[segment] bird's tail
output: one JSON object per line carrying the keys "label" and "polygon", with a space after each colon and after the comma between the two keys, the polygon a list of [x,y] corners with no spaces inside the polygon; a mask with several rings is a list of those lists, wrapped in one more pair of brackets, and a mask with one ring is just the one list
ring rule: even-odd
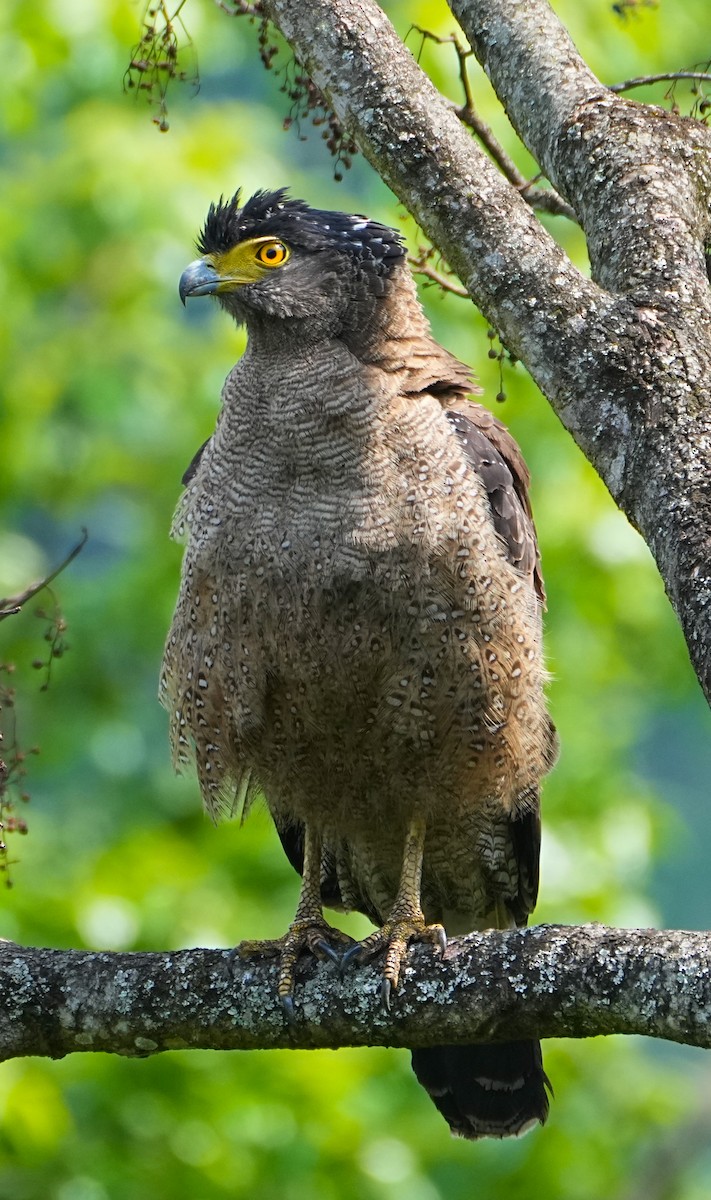
{"label": "bird's tail", "polygon": [[485,1137],[500,1138],[523,1135],[538,1122],[545,1123],[549,1107],[547,1090],[553,1090],[543,1069],[540,1043],[536,1041],[518,1041],[499,1044],[458,1045],[416,1049],[412,1051],[412,1065],[416,1076],[448,1123],[454,1135],[473,1140]]}

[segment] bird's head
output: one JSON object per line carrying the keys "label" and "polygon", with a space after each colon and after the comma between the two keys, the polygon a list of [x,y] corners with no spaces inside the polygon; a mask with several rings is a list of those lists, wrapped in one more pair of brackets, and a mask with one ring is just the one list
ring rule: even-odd
{"label": "bird's head", "polygon": [[284,188],[275,192],[258,191],[241,207],[239,191],[229,200],[211,206],[197,245],[201,257],[185,268],[178,287],[182,301],[191,296],[215,295],[236,320],[249,326],[277,323],[283,331],[287,323],[305,336],[340,336],[357,326],[368,326],[377,301],[387,293],[389,283],[405,261],[405,251],[399,232],[361,216],[314,209],[301,200],[290,199]]}

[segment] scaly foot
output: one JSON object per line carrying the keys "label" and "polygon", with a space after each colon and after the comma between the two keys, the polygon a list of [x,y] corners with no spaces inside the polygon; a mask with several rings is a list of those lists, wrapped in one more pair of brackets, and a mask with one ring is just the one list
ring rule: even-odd
{"label": "scaly foot", "polygon": [[323,918],[314,916],[293,921],[285,935],[278,939],[259,941],[243,941],[232,952],[242,958],[248,958],[254,955],[279,956],[278,994],[288,1020],[291,1024],[295,1020],[293,997],[296,964],[302,953],[309,953],[320,960],[328,959],[340,967],[344,948],[353,946],[353,940],[341,931],[329,925]]}
{"label": "scaly foot", "polygon": [[389,1010],[392,991],[397,989],[408,946],[413,942],[428,942],[439,947],[443,955],[447,946],[446,932],[440,924],[427,925],[421,912],[398,916],[393,913],[383,926],[361,942],[354,945],[346,951],[341,960],[342,970],[353,961],[368,962],[384,949],[385,955],[382,973],[381,996],[384,1005]]}

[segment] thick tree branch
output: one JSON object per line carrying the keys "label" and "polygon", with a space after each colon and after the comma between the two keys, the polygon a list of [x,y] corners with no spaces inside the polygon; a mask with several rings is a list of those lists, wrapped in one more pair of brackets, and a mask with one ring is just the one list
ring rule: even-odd
{"label": "thick tree branch", "polygon": [[454,110],[459,119],[472,130],[503,174],[513,185],[530,206],[535,209],[565,216],[572,221],[576,221],[576,215],[573,209],[562,200],[554,190],[537,188],[535,181],[526,178],[518,169],[515,163],[495,136],[492,130],[477,113],[467,69],[469,59],[473,53],[470,47],[465,48],[456,36],[440,37],[418,26],[413,26],[415,30],[422,35],[423,41],[429,39],[439,45],[452,44],[457,56],[464,101],[463,105],[454,105]]}
{"label": "thick tree branch", "polygon": [[0,942],[0,993],[3,1015],[0,1031],[0,1059],[31,1055],[59,1057],[71,1052],[105,1051],[138,1057],[169,1049],[333,1048],[349,1045],[413,1046],[474,1041],[496,1041],[537,1036],[585,1037],[611,1033],[640,1034],[711,1048],[711,935],[695,932],[615,929],[592,925],[576,928],[541,926],[511,932],[474,934],[452,943],[443,961],[429,949],[416,946],[390,1013],[379,1004],[380,979],[375,966],[349,970],[342,979],[332,965],[306,964],[297,985],[297,1021],[290,1027],[278,1002],[274,960],[232,961],[227,951],[193,950],[170,953],[96,953],[34,949]]}
{"label": "thick tree branch", "polygon": [[374,0],[265,0],[265,7],[364,152],[436,244],[512,352],[521,359],[652,550],[681,623],[699,679],[711,700],[711,561],[707,531],[711,526],[711,410],[711,294],[703,251],[711,242],[711,133],[703,125],[611,94],[590,72],[545,0],[453,0],[453,5],[511,120],[555,187],[575,209],[587,236],[594,282],[583,277],[464,128],[415,62]]}
{"label": "thick tree branch", "polygon": [[[589,70],[545,0],[454,0],[451,5],[517,131],[548,177],[571,200],[583,219],[594,275],[611,292],[637,293],[643,288],[650,303],[668,288],[672,277],[684,285],[683,301],[709,309],[709,286],[701,255],[709,229],[709,196],[711,189],[711,134],[705,126],[613,95]],[[674,262],[659,259],[660,243],[675,250]],[[636,229],[629,218],[640,210],[645,218]],[[706,157],[692,168],[689,160]]]}
{"label": "thick tree branch", "polygon": [[601,97],[606,90],[581,57],[568,34],[545,0],[451,0],[450,6],[521,138],[545,172],[556,157],[559,132],[574,111]]}

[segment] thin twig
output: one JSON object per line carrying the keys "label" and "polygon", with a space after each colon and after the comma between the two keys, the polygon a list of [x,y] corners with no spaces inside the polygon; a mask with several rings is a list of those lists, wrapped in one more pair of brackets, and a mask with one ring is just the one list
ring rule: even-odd
{"label": "thin twig", "polygon": [[467,105],[461,106],[452,105],[453,110],[459,119],[472,130],[506,177],[519,192],[524,200],[533,208],[566,217],[575,223],[578,223],[574,209],[553,189],[543,189],[535,186],[539,176],[529,180],[523,175],[498,141],[490,128],[478,115],[474,109]]}
{"label": "thin twig", "polygon": [[214,0],[217,7],[226,13],[231,16],[238,16],[263,17],[263,7],[258,0],[254,3],[249,3],[248,0]]}
{"label": "thin twig", "polygon": [[688,79],[703,82],[711,82],[711,74],[705,72],[685,71],[677,71],[637,77],[615,84],[607,85],[609,91],[619,93],[637,87],[662,82]]}
{"label": "thin twig", "polygon": [[453,110],[459,119],[471,129],[477,136],[504,174],[515,187],[522,190],[530,184],[500,143],[489,126],[482,120],[471,105],[468,103],[462,106],[453,105]]}
{"label": "thin twig", "polygon": [[563,200],[554,190],[535,187],[535,180],[528,180],[519,170],[487,124],[480,118],[475,109],[473,95],[467,69],[467,60],[474,52],[469,48],[465,48],[454,34],[447,36],[439,36],[417,25],[412,25],[412,29],[421,34],[423,41],[430,40],[439,45],[452,44],[458,59],[460,81],[465,98],[463,105],[452,104],[452,110],[459,119],[473,131],[505,176],[520,193],[522,197],[532,208],[563,216],[577,223],[577,217],[572,207]]}
{"label": "thin twig", "polygon": [[0,599],[0,620],[19,613],[25,604],[50,584],[69,564],[82,550],[88,538],[88,530],[83,527],[81,540],[77,543],[65,558],[52,572],[42,579],[28,587],[25,591],[14,597]]}
{"label": "thin twig", "polygon": [[408,261],[414,272],[424,276],[444,290],[461,298],[470,299],[467,289],[460,284],[454,282],[444,274],[439,272],[428,263],[424,256],[416,257],[409,256]]}

